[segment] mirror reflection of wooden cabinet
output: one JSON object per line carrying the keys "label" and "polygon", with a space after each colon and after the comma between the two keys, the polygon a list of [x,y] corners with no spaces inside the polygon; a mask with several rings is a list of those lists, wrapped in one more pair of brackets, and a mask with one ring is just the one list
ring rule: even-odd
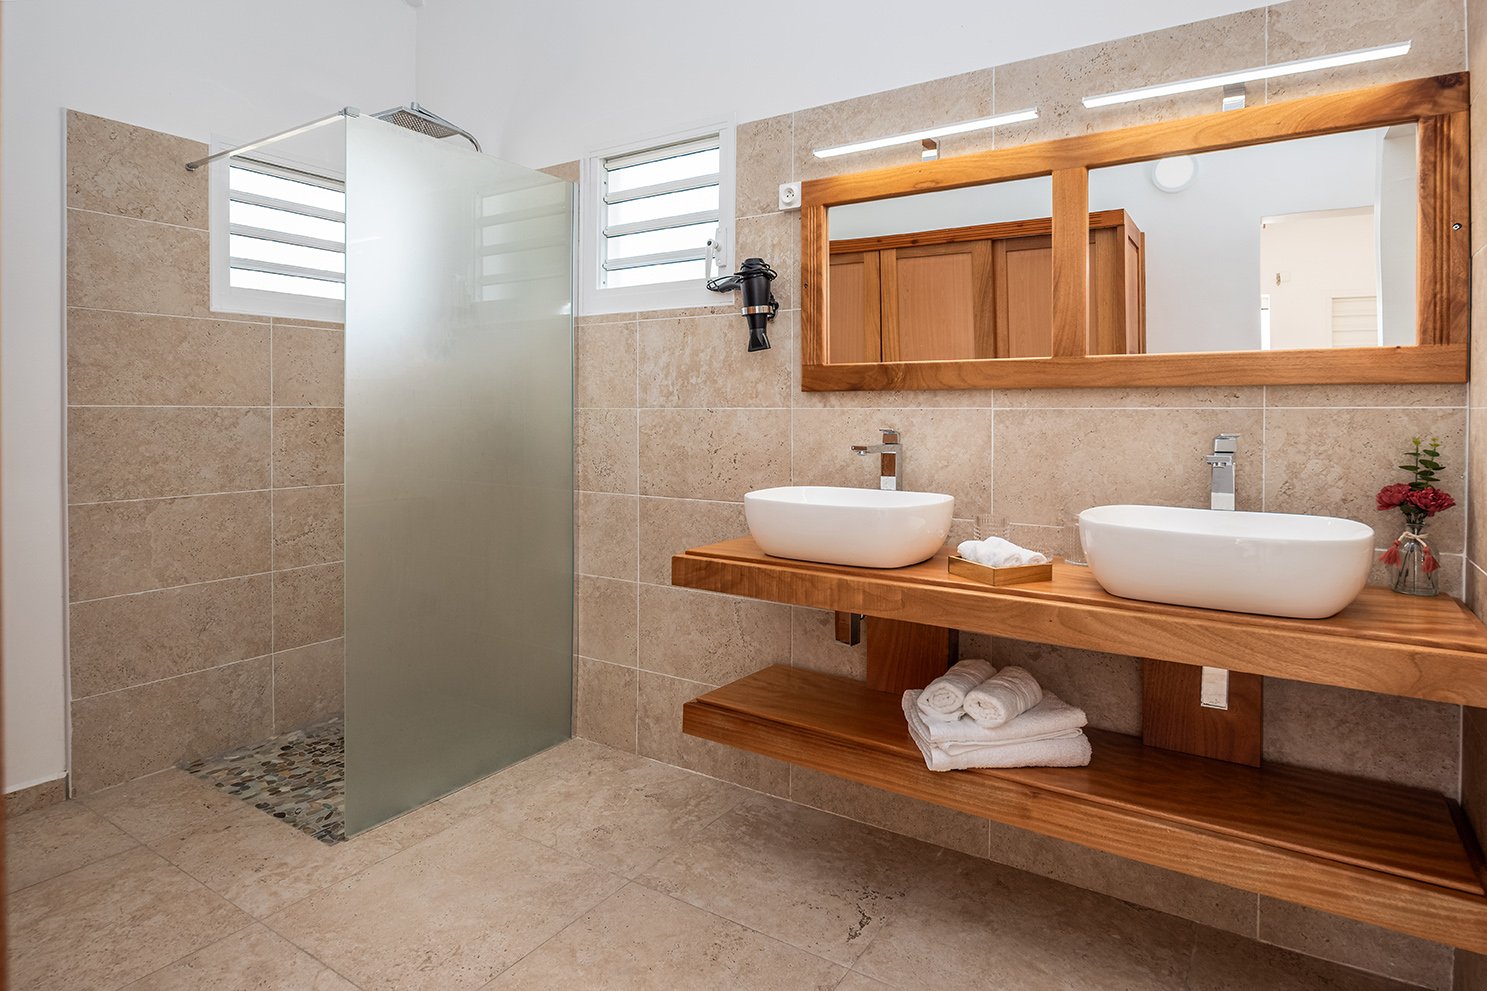
{"label": "mirror reflection of wooden cabinet", "polygon": [[[1052,256],[1051,219],[1039,219],[836,241],[830,244],[828,361],[836,363],[1049,356],[1052,352]],[[1141,353],[1144,349],[1144,237],[1125,211],[1116,210],[1090,214],[1088,354]]]}

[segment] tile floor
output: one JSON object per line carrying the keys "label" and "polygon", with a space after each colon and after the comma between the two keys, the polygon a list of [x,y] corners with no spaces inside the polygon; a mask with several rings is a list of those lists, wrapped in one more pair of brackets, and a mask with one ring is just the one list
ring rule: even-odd
{"label": "tile floor", "polygon": [[1196,991],[1382,991],[1406,986],[1254,942],[587,742],[571,741],[347,842],[328,846],[178,770],[18,817],[8,825],[11,978],[15,991],[187,991],[420,991],[582,989],[900,989],[974,987],[1005,989],[1192,989]]}

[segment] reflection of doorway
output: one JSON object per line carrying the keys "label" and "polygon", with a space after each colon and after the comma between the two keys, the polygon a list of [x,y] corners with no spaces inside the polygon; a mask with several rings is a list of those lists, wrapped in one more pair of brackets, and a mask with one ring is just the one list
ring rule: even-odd
{"label": "reflection of doorway", "polygon": [[[1375,211],[1372,205],[1352,208],[1281,215],[1263,218],[1260,242],[1261,293],[1269,297],[1262,319],[1268,318],[1268,349],[1318,348],[1377,345],[1379,336]],[[1365,315],[1359,309],[1365,305],[1371,311]]]}

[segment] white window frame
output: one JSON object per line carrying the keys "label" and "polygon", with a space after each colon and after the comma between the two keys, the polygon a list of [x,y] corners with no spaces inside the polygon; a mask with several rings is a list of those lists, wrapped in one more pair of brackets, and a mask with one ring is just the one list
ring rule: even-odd
{"label": "white window frame", "polygon": [[[209,165],[209,235],[210,309],[219,312],[335,323],[345,323],[345,301],[232,286],[230,282],[230,207],[229,168],[236,158],[228,156]],[[242,157],[344,184],[345,174],[320,165],[255,151]],[[212,144],[213,153],[228,149],[241,143],[215,139]]]}
{"label": "white window frame", "polygon": [[581,162],[580,249],[579,311],[582,315],[724,305],[729,298],[707,290],[703,280],[613,288],[603,287],[601,266],[606,211],[604,200],[604,160],[717,135],[719,144],[719,238],[722,248],[718,263],[721,275],[733,272],[735,201],[735,127],[731,118],[590,152]]}

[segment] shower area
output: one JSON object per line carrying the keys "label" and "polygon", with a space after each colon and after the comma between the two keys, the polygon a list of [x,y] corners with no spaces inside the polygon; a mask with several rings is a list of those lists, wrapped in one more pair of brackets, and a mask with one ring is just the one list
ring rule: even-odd
{"label": "shower area", "polygon": [[[328,843],[363,831],[568,738],[571,726],[573,603],[573,188],[571,183],[482,154],[474,136],[412,103],[377,115],[347,109],[288,131],[193,159],[166,194],[211,199],[209,234],[232,258],[225,268],[214,255],[211,276],[264,294],[286,288],[345,302],[343,323],[268,316],[269,402],[211,407],[207,428],[226,422],[234,445],[265,443],[270,470],[263,485],[247,454],[244,468],[209,466],[206,475],[242,474],[230,495],[268,517],[267,569],[235,520],[199,534],[169,516],[216,509],[221,480],[198,483],[203,493],[144,499],[124,484],[110,492],[161,517],[117,521],[78,495],[98,442],[87,368],[107,360],[95,313],[116,312],[93,286],[111,267],[97,262],[75,230],[93,221],[69,209],[69,384],[69,477],[74,793],[82,793],[167,766],[180,766]],[[162,651],[220,659],[224,629],[255,625],[256,591],[222,599],[226,583],[267,590],[267,629],[232,634],[267,655],[194,668],[137,686],[142,703],[177,681],[181,710],[149,740],[150,713],[113,692],[91,693],[102,654],[141,656],[135,667],[165,666]],[[258,317],[220,312],[215,290],[206,314],[140,317],[173,348],[152,382],[235,333],[247,341]],[[305,422],[330,423],[336,416],[286,391],[307,372],[297,362],[335,360],[295,348],[318,332],[340,350],[344,439],[305,437]],[[297,639],[341,635],[300,647],[286,637],[303,616],[299,588],[334,576],[344,621]],[[343,651],[342,714],[333,703],[298,708],[289,692],[307,650],[321,649],[320,671],[333,672]],[[140,130],[73,114],[69,118],[69,183],[92,141],[138,142]],[[282,548],[332,539],[341,527],[341,561],[303,566]],[[268,718],[238,719],[239,705],[258,665],[267,671]],[[143,595],[172,632],[136,635]],[[149,574],[162,544],[176,540],[186,564]],[[166,279],[195,294],[197,267],[175,263]],[[186,461],[234,460],[209,436]],[[321,235],[344,223],[344,272]],[[149,405],[169,434],[183,404]],[[312,500],[326,505],[313,528],[294,513]],[[162,442],[137,437],[133,454],[148,462]],[[344,202],[329,199],[324,176],[344,177]],[[248,192],[224,198],[220,191],[246,173]],[[143,574],[128,591],[110,576],[132,569]],[[206,567],[213,554],[237,554],[246,563]],[[100,549],[94,527],[126,531]],[[208,676],[239,679],[219,699]],[[319,473],[300,471],[296,457],[322,459]],[[117,419],[136,420],[143,405],[121,405]],[[202,372],[181,366],[185,393]],[[336,597],[327,593],[316,608],[328,615]],[[152,254],[121,248],[143,266]]]}

